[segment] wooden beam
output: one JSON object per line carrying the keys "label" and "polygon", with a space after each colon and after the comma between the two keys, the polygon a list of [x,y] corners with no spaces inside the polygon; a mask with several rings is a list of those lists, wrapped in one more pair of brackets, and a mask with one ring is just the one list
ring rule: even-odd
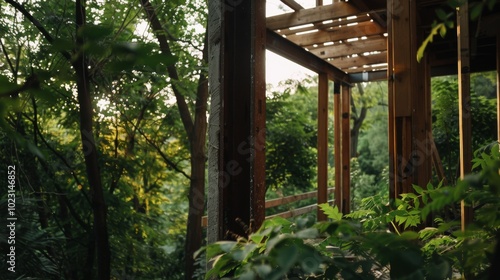
{"label": "wooden beam", "polygon": [[213,29],[209,34],[211,81],[211,99],[215,106],[211,111],[209,130],[210,143],[209,160],[209,192],[215,192],[216,196],[209,194],[209,204],[215,204],[209,208],[209,241],[234,238],[234,235],[245,236],[251,233],[242,224],[249,226],[251,231],[257,229],[265,218],[265,96],[265,50],[266,38],[265,15],[265,0],[244,1],[228,10],[224,1],[213,0],[209,7],[212,14],[209,20],[209,27]]}
{"label": "wooden beam", "polygon": [[383,35],[386,31],[386,29],[381,27],[377,24],[373,22],[367,21],[365,22],[360,22],[359,24],[350,26],[340,26],[333,27],[326,29],[320,29],[316,32],[309,33],[298,35],[296,34],[287,36],[287,40],[288,39],[298,45],[307,47],[315,44],[319,45],[326,42],[335,42],[352,38],[356,38],[364,36]]}
{"label": "wooden beam", "polygon": [[[317,191],[313,191],[311,192],[310,192],[299,194],[284,197],[280,198],[273,199],[266,201],[266,209],[287,204],[294,202],[311,198],[317,197]],[[328,188],[327,190],[327,194],[330,194],[334,192],[334,188]]]}
{"label": "wooden beam", "polygon": [[304,7],[300,5],[300,4],[293,0],[281,0],[282,4],[283,3],[295,11],[301,10],[305,8]]}
{"label": "wooden beam", "polygon": [[344,85],[342,87],[342,97],[341,95],[342,103],[342,196],[343,204],[342,213],[346,214],[350,213],[351,198],[350,193],[351,190],[350,185],[350,161],[351,157],[350,152],[351,151],[350,146],[351,139],[350,138],[350,103],[351,93],[350,86]]}
{"label": "wooden beam", "polygon": [[345,2],[339,2],[328,5],[320,6],[308,9],[304,9],[291,13],[269,17],[267,19],[267,28],[274,30],[286,28],[319,22],[327,20],[331,20],[360,14],[366,12],[358,9]]}
{"label": "wooden beam", "polygon": [[[318,204],[326,203],[328,199],[327,191],[328,187],[328,125],[328,75],[325,73],[318,73],[318,128],[317,143],[318,147],[317,152],[317,184],[318,193],[317,191]],[[318,209],[317,217],[318,221],[325,221],[327,217],[324,212]]]}
{"label": "wooden beam", "polygon": [[317,73],[326,73],[329,80],[341,81],[345,83],[349,83],[348,76],[345,72],[333,66],[332,65],[300,47],[272,31],[268,29],[266,37],[267,41],[266,45],[267,49],[308,69]]}
{"label": "wooden beam", "polygon": [[341,125],[342,123],[342,113],[341,94],[341,90],[340,83],[336,82],[334,84],[334,158],[335,182],[334,204],[337,206],[340,212],[343,208],[342,193],[343,192],[342,185],[342,145],[341,147],[342,141],[341,135],[342,129]]}
{"label": "wooden beam", "polygon": [[389,90],[389,123],[390,189],[389,191],[391,200],[398,198],[403,193],[413,192],[412,186],[414,171],[418,167],[415,163],[413,156],[413,152],[414,140],[412,136],[413,127],[412,116],[412,97],[418,93],[414,86],[416,82],[417,77],[411,75],[416,63],[416,50],[417,46],[416,33],[416,5],[415,1],[408,1],[388,0],[388,13],[389,17],[388,22],[388,48]]}
{"label": "wooden beam", "polygon": [[339,57],[345,56],[347,54],[361,54],[365,52],[380,51],[385,51],[387,48],[387,38],[376,36],[378,37],[371,38],[364,40],[360,40],[352,42],[347,42],[339,43],[327,46],[310,49],[309,51],[319,57],[323,59]]}
{"label": "wooden beam", "polygon": [[350,80],[353,84],[361,82],[378,81],[387,80],[388,74],[387,75],[388,70],[383,70],[385,71],[373,71],[361,72],[349,74]]}
{"label": "wooden beam", "polygon": [[329,63],[330,63],[338,68],[343,70],[347,72],[347,68],[355,66],[356,67],[363,67],[364,65],[379,64],[387,62],[387,54],[385,51],[380,53],[371,55],[360,55],[353,57],[345,58],[341,58],[330,60]]}
{"label": "wooden beam", "polygon": [[364,14],[356,16],[356,18],[348,19],[342,19],[341,21],[337,20],[327,21],[327,23],[319,22],[312,25],[308,25],[300,27],[296,27],[291,29],[288,28],[276,30],[279,34],[287,36],[310,31],[317,29],[324,30],[331,28],[342,26],[349,26],[347,25],[363,22],[370,21],[370,17]]}
{"label": "wooden beam", "polygon": [[387,8],[385,7],[378,7],[375,9],[370,9],[367,5],[365,0],[351,0],[350,2],[356,7],[359,9],[364,10],[370,10],[369,14],[380,27],[385,27],[387,26],[387,22],[375,11],[373,10],[377,10]]}
{"label": "wooden beam", "polygon": [[365,71],[370,71],[375,72],[385,70],[387,70],[387,65],[385,64],[376,64],[374,65],[367,65],[362,67],[354,68],[343,69],[345,72],[349,74],[358,73]]}
{"label": "wooden beam", "polygon": [[[459,118],[460,148],[460,175],[463,180],[465,175],[471,172],[472,168],[472,145],[471,118],[470,71],[470,52],[469,29],[469,11],[467,2],[464,2],[457,11],[457,34],[458,66],[458,78],[459,100]],[[461,217],[462,227],[463,231],[473,219],[473,214],[472,207],[466,206],[462,200],[461,207],[462,213]]]}

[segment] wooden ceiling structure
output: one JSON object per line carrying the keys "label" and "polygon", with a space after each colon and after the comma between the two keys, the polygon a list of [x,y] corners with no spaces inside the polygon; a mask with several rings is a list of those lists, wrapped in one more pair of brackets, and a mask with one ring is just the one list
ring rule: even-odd
{"label": "wooden ceiling structure", "polygon": [[[349,156],[350,134],[350,89],[354,83],[367,81],[388,80],[390,197],[395,199],[402,193],[413,192],[412,184],[426,186],[432,176],[432,165],[437,156],[432,148],[430,80],[432,75],[459,74],[459,87],[461,154],[461,174],[471,170],[470,83],[470,72],[500,69],[498,29],[490,26],[498,26],[500,17],[497,4],[494,11],[485,11],[480,23],[469,21],[468,3],[457,9],[455,20],[457,28],[449,31],[444,39],[438,38],[427,48],[425,56],[419,64],[416,59],[417,50],[429,33],[437,8],[446,8],[444,0],[346,0],[324,5],[322,0],[317,0],[315,7],[305,8],[293,0],[280,0],[294,11],[266,18],[266,0],[209,0],[208,42],[209,46],[209,78],[211,101],[209,124],[208,166],[209,171],[208,194],[208,241],[212,242],[235,235],[244,235],[260,226],[265,216],[265,73],[265,49],[270,50],[313,71],[318,73],[318,204],[327,201],[327,138],[328,117],[329,81],[333,81],[335,148],[335,203],[344,212],[349,212],[350,198]],[[470,209],[463,208],[464,225],[471,217]],[[318,219],[326,218],[318,212]]]}

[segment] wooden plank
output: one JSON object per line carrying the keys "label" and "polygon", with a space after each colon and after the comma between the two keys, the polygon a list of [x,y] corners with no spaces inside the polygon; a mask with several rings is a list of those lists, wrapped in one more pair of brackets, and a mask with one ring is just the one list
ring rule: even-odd
{"label": "wooden plank", "polygon": [[[265,205],[265,209],[287,204],[294,202],[311,198],[317,196],[317,191],[314,191],[310,192],[279,198],[266,201]],[[208,216],[203,216],[202,219],[202,227],[206,228],[208,224]],[[334,188],[329,188],[327,191],[328,195],[334,193]],[[267,220],[270,217],[266,217]]]}
{"label": "wooden plank", "polygon": [[358,24],[362,22],[366,22],[372,20],[369,16],[365,14],[361,14],[363,15],[359,15],[355,18],[350,19],[334,20],[318,23],[313,24],[315,25],[308,25],[297,27],[291,28],[293,29],[288,28],[276,30],[276,32],[282,35],[288,36],[296,34],[310,31],[318,29],[321,30],[326,30],[330,28],[333,28],[341,26],[348,26],[352,24]]}
{"label": "wooden plank", "polygon": [[309,50],[310,52],[323,59],[339,57],[345,56],[347,54],[361,54],[365,52],[380,51],[385,51],[387,48],[387,39],[383,37],[378,36],[366,39],[352,42],[348,42],[340,43],[328,46],[314,48]]}
{"label": "wooden plank", "polygon": [[349,74],[350,80],[353,84],[361,82],[378,81],[387,80],[388,74],[387,75],[388,70],[389,69],[382,71],[377,71],[361,72]]}
{"label": "wooden plank", "polygon": [[431,131],[429,137],[430,140],[432,155],[433,164],[435,168],[438,179],[443,182],[444,185],[447,185],[447,181],[446,177],[442,163],[439,153],[435,144],[435,139],[434,141]]}
{"label": "wooden plank", "polygon": [[282,4],[283,3],[295,11],[301,10],[305,8],[304,7],[300,5],[300,4],[293,0],[281,0]]}
{"label": "wooden plank", "polygon": [[340,211],[343,209],[342,205],[342,153],[341,146],[342,142],[341,133],[342,132],[341,125],[342,114],[341,97],[341,91],[340,83],[336,82],[334,84],[334,157],[335,183],[335,187],[334,202]]}
{"label": "wooden plank", "polygon": [[267,19],[267,27],[274,30],[293,27],[313,23],[341,18],[355,15],[367,12],[360,10],[345,2],[338,2],[328,5],[320,6],[308,9],[304,9],[291,13],[269,17]]}
{"label": "wooden plank", "polygon": [[351,93],[350,86],[342,85],[342,97],[341,95],[342,102],[342,195],[343,205],[342,212],[347,215],[350,211],[351,200],[350,197],[350,161],[351,157],[350,152],[351,151],[350,146],[351,139],[350,138],[350,103]]}
{"label": "wooden plank", "polygon": [[285,219],[294,217],[308,213],[313,211],[317,209],[318,208],[317,204],[313,204],[315,205],[311,205],[307,206],[281,213],[273,215],[266,217],[266,219],[271,219],[275,217],[278,217],[285,218]]}
{"label": "wooden plank", "polygon": [[358,15],[356,18],[330,20],[322,22],[318,22],[312,25],[296,26],[298,27],[280,29],[274,30],[281,35],[287,36],[294,35],[298,33],[302,33],[318,29],[321,30],[326,30],[330,28],[333,28],[341,26],[347,26],[355,24],[362,22],[370,21],[371,20],[370,16],[366,15],[367,14]]}
{"label": "wooden plank", "polygon": [[358,73],[365,71],[378,71],[387,70],[387,64],[376,64],[372,65],[369,65],[361,67],[355,68],[343,69],[345,72],[349,74]]}
{"label": "wooden plank", "polygon": [[[470,53],[468,3],[464,2],[457,11],[457,36],[458,64],[458,76],[459,98],[459,125],[460,141],[459,145],[460,149],[460,175],[463,180],[465,175],[471,172],[472,168],[472,143],[471,120],[470,72]],[[462,213],[461,217],[462,227],[463,231],[473,219],[473,212],[471,207],[467,207],[462,200],[461,207]]]}
{"label": "wooden plank", "polygon": [[[279,198],[268,200],[265,202],[266,209],[298,201],[303,200],[310,198],[317,197],[318,192],[317,191],[314,191],[310,192]],[[334,188],[328,188],[327,190],[327,194],[330,194],[334,192]]]}
{"label": "wooden plank", "polygon": [[386,31],[386,29],[381,27],[377,24],[373,22],[368,21],[364,22],[360,22],[359,24],[351,26],[340,26],[333,27],[326,29],[320,30],[319,28],[317,32],[303,34],[299,35],[296,34],[287,36],[287,39],[301,46],[310,46],[314,44],[319,44],[327,42],[335,42],[343,40],[365,36],[379,35],[383,35]]}
{"label": "wooden plank", "polygon": [[268,50],[272,51],[283,57],[292,61],[308,69],[317,73],[325,73],[328,75],[328,79],[349,83],[348,76],[345,72],[333,66],[327,62],[308,52],[299,46],[296,45],[281,36],[270,30],[267,30],[266,39],[267,37],[267,42],[266,46]]}
{"label": "wooden plank", "polygon": [[[328,76],[324,73],[319,73],[318,77],[318,135],[317,146],[318,144],[317,154],[317,187],[318,189],[317,194],[318,204],[327,203],[327,193],[328,185],[327,187],[328,175]],[[324,221],[328,218],[322,211],[318,209],[317,217],[318,221]]]}
{"label": "wooden plank", "polygon": [[336,67],[341,69],[347,72],[347,68],[355,66],[361,68],[365,65],[379,64],[387,62],[387,52],[382,52],[380,53],[366,56],[362,55],[346,58],[339,58],[328,61]]}

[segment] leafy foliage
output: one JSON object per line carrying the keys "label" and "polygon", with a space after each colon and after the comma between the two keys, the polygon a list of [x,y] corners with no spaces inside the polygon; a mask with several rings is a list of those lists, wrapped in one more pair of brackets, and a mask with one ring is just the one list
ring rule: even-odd
{"label": "leafy foliage", "polygon": [[[461,6],[465,3],[469,2],[468,0],[448,0],[446,3],[448,7],[448,11],[451,7],[451,12],[447,12],[443,9],[436,9],[436,15],[438,19],[433,22],[432,27],[430,33],[422,43],[417,51],[416,58],[419,63],[424,55],[425,50],[429,44],[433,42],[435,36],[439,34],[443,38],[445,37],[448,29],[454,28],[454,18],[455,10]],[[491,11],[497,3],[497,0],[478,0],[476,1],[470,1],[469,6],[470,18],[472,21],[478,20],[483,13],[486,9]]]}
{"label": "leafy foliage", "polygon": [[[213,262],[211,270],[206,274],[206,280],[213,276],[235,279],[305,279],[374,279],[380,277],[394,279],[451,279],[461,274],[474,279],[487,279],[493,254],[500,253],[494,251],[500,220],[498,208],[500,204],[500,157],[499,146],[496,144],[476,153],[474,165],[479,171],[470,175],[453,187],[429,184],[425,188],[414,186],[415,193],[404,194],[396,202],[394,210],[381,203],[380,196],[369,197],[363,200],[361,209],[343,217],[338,209],[327,204],[319,205],[332,221],[312,224],[305,218],[299,218],[294,222],[278,218],[265,221],[261,229],[247,238],[241,238],[236,241],[223,241],[208,245],[205,249],[207,259]],[[464,231],[460,231],[460,225],[457,221],[445,220],[446,210],[463,200],[469,206],[475,205],[475,221]],[[431,213],[436,227],[420,227],[421,223],[427,219]],[[389,224],[394,232],[386,230]],[[406,229],[402,233],[398,229]]]}

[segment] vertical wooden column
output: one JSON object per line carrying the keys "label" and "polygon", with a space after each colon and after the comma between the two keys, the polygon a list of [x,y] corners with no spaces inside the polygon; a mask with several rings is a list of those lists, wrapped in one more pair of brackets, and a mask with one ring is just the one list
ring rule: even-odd
{"label": "vertical wooden column", "polygon": [[233,239],[236,235],[244,236],[261,225],[265,216],[265,146],[265,36],[266,32],[265,17],[265,0],[247,1],[236,1],[210,0],[209,5],[209,56],[211,107],[209,123],[209,175],[208,238],[210,242],[222,239]]}
{"label": "vertical wooden column", "polygon": [[351,160],[350,151],[351,151],[350,146],[351,141],[350,140],[350,103],[351,93],[350,86],[344,84],[342,87],[342,153],[342,200],[343,204],[342,213],[347,214],[350,212],[351,199],[350,198],[350,158]]}
{"label": "vertical wooden column", "polygon": [[[317,158],[318,162],[317,177],[317,194],[318,204],[326,203],[328,201],[327,197],[328,185],[327,186],[328,178],[328,77],[326,73],[318,73],[318,144],[318,149],[317,150],[318,154]],[[318,221],[323,221],[327,219],[326,215],[318,207],[318,212],[317,217]]]}
{"label": "vertical wooden column", "polygon": [[412,184],[418,184],[425,187],[431,178],[432,153],[429,137],[431,129],[430,104],[430,92],[428,85],[429,79],[426,67],[425,59],[419,64],[416,59],[416,52],[421,42],[418,30],[418,14],[416,1],[387,0],[388,16],[388,46],[389,126],[390,188],[389,192],[391,200],[397,198],[403,193],[414,192]]}
{"label": "vertical wooden column", "polygon": [[335,182],[334,199],[334,203],[341,212],[343,208],[342,199],[342,170],[341,131],[342,108],[341,104],[341,100],[340,83],[335,81],[334,86],[334,156]]}
{"label": "vertical wooden column", "polygon": [[[460,6],[457,12],[457,39],[458,61],[458,78],[459,100],[459,121],[460,143],[460,175],[462,179],[467,174],[471,172],[472,166],[471,112],[470,79],[470,52],[469,29],[469,11],[467,2],[466,2]],[[473,217],[472,208],[465,206],[462,200],[461,207],[462,213],[461,217],[462,227],[462,231],[471,222]]]}

